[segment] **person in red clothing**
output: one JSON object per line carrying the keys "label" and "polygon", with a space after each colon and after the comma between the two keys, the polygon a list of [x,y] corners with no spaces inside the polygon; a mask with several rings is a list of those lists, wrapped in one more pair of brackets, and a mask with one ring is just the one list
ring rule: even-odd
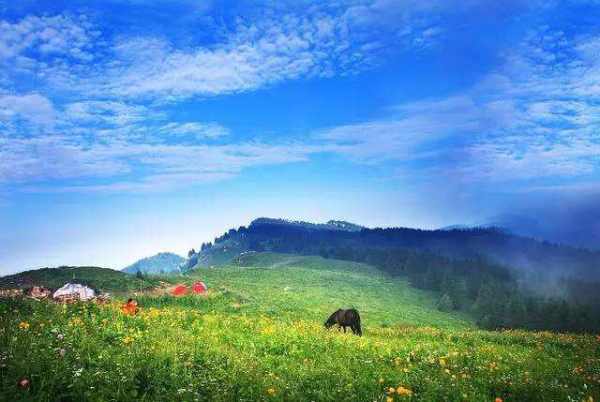
{"label": "person in red clothing", "polygon": [[129,315],[135,315],[137,314],[139,310],[137,301],[131,298],[129,298],[127,302],[121,306],[121,309],[124,314]]}

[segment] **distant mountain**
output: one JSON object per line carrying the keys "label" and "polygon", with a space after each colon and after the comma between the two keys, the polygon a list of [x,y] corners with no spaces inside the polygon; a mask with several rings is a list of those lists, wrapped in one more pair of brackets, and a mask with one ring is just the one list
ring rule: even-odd
{"label": "distant mountain", "polygon": [[238,230],[232,229],[215,239],[213,243],[207,243],[202,245],[200,251],[196,253],[192,253],[187,261],[182,267],[182,271],[185,272],[197,267],[208,267],[221,265],[230,262],[242,252],[254,250],[254,248],[261,249],[261,246],[256,243],[252,234],[260,231],[264,228],[280,228],[285,231],[288,228],[296,229],[306,233],[322,233],[326,232],[349,233],[358,233],[365,227],[348,222],[336,220],[331,220],[325,223],[313,223],[302,221],[261,217],[253,220],[248,228],[241,226]]}
{"label": "distant mountain", "polygon": [[327,230],[356,232],[360,231],[365,227],[348,222],[336,220],[331,220],[325,223],[312,223],[303,221],[299,221],[283,219],[266,218],[258,218],[252,221],[250,226],[273,225],[278,225],[295,227],[299,227],[308,230]]}
{"label": "distant mountain", "polygon": [[558,245],[515,235],[501,228],[456,228],[452,230],[425,230],[406,228],[368,229],[357,225],[330,221],[324,224],[317,224],[279,219],[261,218],[253,221],[249,226],[230,230],[210,243],[204,244],[199,252],[192,255],[183,270],[227,263],[239,253],[249,251],[262,251],[329,256],[342,259],[351,259],[356,250],[368,248],[387,249],[396,248],[433,253],[447,258],[462,259],[477,259],[482,257],[493,263],[511,267],[517,272],[530,278],[538,277],[559,279],[565,277],[600,280],[600,252]]}
{"label": "distant mountain", "polygon": [[18,288],[23,289],[35,286],[43,286],[52,289],[56,289],[68,282],[80,283],[101,292],[108,292],[129,291],[143,289],[153,287],[158,285],[158,281],[150,279],[142,279],[112,269],[96,267],[60,267],[56,268],[45,268],[27,271],[7,276],[0,277],[0,289],[7,289]]}
{"label": "distant mountain", "polygon": [[176,254],[167,252],[159,253],[153,256],[144,258],[127,267],[123,268],[122,271],[131,274],[135,274],[139,271],[143,274],[164,274],[177,273],[181,272],[180,267],[183,264],[188,260]]}

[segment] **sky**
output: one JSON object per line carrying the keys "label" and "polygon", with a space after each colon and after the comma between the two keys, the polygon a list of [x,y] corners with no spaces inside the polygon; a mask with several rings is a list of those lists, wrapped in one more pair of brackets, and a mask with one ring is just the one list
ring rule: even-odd
{"label": "sky", "polygon": [[164,251],[181,253],[262,215],[319,222],[338,218],[371,227],[401,226],[431,229],[457,224],[499,223],[521,233],[590,248],[600,247],[600,24],[599,0],[534,1],[424,0],[274,1],[108,0],[0,0],[0,275],[38,267],[66,265],[94,265],[119,269],[143,257]]}

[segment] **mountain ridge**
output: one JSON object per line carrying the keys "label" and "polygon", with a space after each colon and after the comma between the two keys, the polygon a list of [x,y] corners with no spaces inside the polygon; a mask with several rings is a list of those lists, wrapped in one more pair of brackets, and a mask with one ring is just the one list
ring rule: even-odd
{"label": "mountain ridge", "polygon": [[[216,265],[229,261],[243,251],[267,251],[306,254],[326,255],[331,248],[359,248],[363,247],[400,248],[432,253],[449,258],[468,259],[484,257],[492,262],[515,268],[521,273],[556,277],[567,276],[581,279],[591,277],[600,281],[600,271],[594,263],[600,260],[600,252],[567,245],[560,245],[515,234],[496,226],[485,227],[442,229],[429,230],[409,228],[369,228],[341,221],[333,221],[323,224],[272,218],[259,218],[252,221],[248,227],[242,226],[238,229],[232,229],[217,238],[211,243],[204,244],[199,252],[192,254],[186,265],[182,267],[183,272],[198,265],[202,267]],[[342,222],[351,226],[349,230],[331,223]]]}

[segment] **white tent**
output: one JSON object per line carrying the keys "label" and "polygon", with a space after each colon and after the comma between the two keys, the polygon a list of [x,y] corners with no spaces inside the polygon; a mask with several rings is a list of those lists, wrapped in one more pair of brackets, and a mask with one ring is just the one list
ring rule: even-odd
{"label": "white tent", "polygon": [[94,290],[81,284],[77,284],[67,283],[62,287],[55,291],[52,298],[58,298],[62,296],[69,297],[77,297],[81,300],[88,300],[94,298],[95,294]]}

